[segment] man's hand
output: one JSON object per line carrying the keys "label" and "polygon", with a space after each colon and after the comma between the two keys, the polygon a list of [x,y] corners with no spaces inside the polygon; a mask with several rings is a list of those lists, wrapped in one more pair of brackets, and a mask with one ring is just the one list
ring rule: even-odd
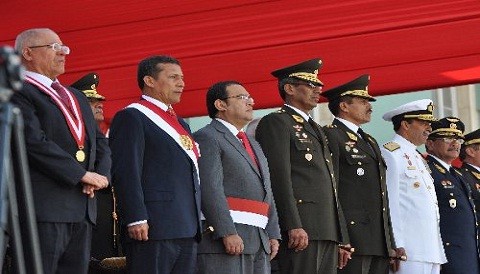
{"label": "man's hand", "polygon": [[82,191],[83,193],[88,195],[90,199],[91,198],[94,198],[94,195],[95,187],[91,186],[93,185],[83,184],[83,189]]}
{"label": "man's hand", "polygon": [[148,232],[149,228],[148,223],[141,223],[143,224],[138,224],[130,226],[127,227],[129,237],[136,240],[141,241],[147,241],[148,239]]}
{"label": "man's hand", "polygon": [[87,171],[85,175],[81,178],[80,182],[84,184],[90,185],[94,187],[94,190],[97,190],[105,188],[108,186],[108,181],[107,177],[104,176],[94,172],[91,172]]}
{"label": "man's hand", "polygon": [[305,249],[308,245],[308,235],[304,229],[302,228],[298,228],[296,229],[292,229],[288,231],[289,240],[288,244],[288,248],[295,249],[296,252],[301,251]]}
{"label": "man's hand", "polygon": [[271,260],[277,255],[279,248],[279,241],[276,239],[271,239],[269,240],[271,252],[270,255],[270,260]]}
{"label": "man's hand", "polygon": [[232,255],[239,255],[243,252],[244,248],[244,246],[242,238],[237,234],[232,234],[234,235],[230,235],[223,237],[223,241],[225,248],[226,253]]}
{"label": "man's hand", "polygon": [[392,271],[393,272],[397,272],[400,268],[400,262],[402,261],[406,261],[407,259],[407,257],[405,249],[403,247],[399,247],[394,250],[395,256],[390,258],[390,267]]}
{"label": "man's hand", "polygon": [[339,245],[338,248],[338,267],[339,269],[343,269],[347,264],[350,259],[352,258],[351,255],[352,254],[354,249],[352,248],[350,244],[346,244],[348,245]]}

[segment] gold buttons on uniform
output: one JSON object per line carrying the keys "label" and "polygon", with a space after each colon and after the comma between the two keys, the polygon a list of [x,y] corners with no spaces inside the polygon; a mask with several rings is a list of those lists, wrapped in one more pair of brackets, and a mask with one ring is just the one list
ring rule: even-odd
{"label": "gold buttons on uniform", "polygon": [[356,223],[353,221],[351,221],[350,224],[353,225]]}
{"label": "gold buttons on uniform", "polygon": [[444,244],[447,246],[449,246],[451,244],[447,242],[447,243]]}
{"label": "gold buttons on uniform", "polygon": [[299,203],[303,203],[303,200],[299,199],[298,202]]}

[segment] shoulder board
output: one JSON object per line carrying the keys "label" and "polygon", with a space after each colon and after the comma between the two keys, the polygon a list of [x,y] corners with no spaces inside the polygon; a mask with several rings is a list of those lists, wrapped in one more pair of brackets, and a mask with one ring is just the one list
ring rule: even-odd
{"label": "shoulder board", "polygon": [[298,123],[303,123],[304,121],[304,119],[300,116],[296,115],[292,115],[293,119]]}
{"label": "shoulder board", "polygon": [[392,152],[400,148],[400,145],[397,143],[393,142],[389,142],[383,145],[383,147],[389,151]]}

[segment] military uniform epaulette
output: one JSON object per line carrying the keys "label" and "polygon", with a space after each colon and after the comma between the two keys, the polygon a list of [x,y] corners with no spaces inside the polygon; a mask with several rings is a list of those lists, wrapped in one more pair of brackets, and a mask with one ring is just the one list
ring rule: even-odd
{"label": "military uniform epaulette", "polygon": [[400,145],[398,143],[394,142],[389,142],[383,145],[383,147],[389,151],[392,152],[400,148]]}

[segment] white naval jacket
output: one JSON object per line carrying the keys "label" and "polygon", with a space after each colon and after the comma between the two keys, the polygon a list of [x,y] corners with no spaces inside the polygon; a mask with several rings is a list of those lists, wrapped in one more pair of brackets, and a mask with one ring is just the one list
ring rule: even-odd
{"label": "white naval jacket", "polygon": [[440,233],[439,222],[439,210],[433,180],[421,156],[416,150],[416,146],[401,136],[396,134],[391,142],[387,143],[381,147],[382,155],[386,161],[387,169],[386,178],[393,231],[397,247],[404,247],[407,253],[408,261],[435,263],[442,264],[447,262]]}

